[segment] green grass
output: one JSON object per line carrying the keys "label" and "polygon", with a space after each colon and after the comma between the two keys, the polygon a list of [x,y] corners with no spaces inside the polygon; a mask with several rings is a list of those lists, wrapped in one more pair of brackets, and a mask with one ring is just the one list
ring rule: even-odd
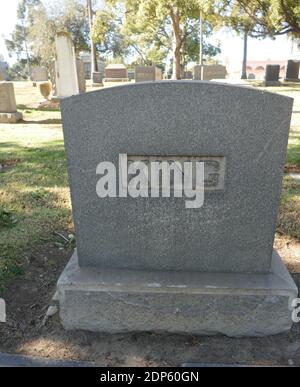
{"label": "green grass", "polygon": [[290,131],[288,148],[287,159],[287,163],[299,166],[300,168],[300,129],[299,131],[293,130]]}
{"label": "green grass", "polygon": [[287,176],[284,177],[282,190],[281,201],[277,222],[277,231],[281,234],[283,234],[300,240],[300,181],[291,178]]}
{"label": "green grass", "polygon": [[71,222],[71,215],[64,146],[61,136],[61,130],[52,131],[51,128],[35,126],[26,132],[25,125],[17,126],[9,131],[0,132],[1,139],[11,137],[13,141],[4,141],[0,143],[0,162],[4,167],[0,173],[0,293],[7,281],[22,273],[25,261],[26,254],[33,249],[43,245],[47,242],[54,242],[56,238],[53,234],[55,231],[68,230],[72,227]]}

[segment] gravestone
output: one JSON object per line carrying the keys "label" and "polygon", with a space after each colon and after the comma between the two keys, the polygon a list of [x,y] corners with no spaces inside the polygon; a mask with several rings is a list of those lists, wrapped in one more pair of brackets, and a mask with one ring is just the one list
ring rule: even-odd
{"label": "gravestone", "polygon": [[298,60],[288,60],[287,65],[286,76],[285,80],[287,81],[298,82],[300,81],[299,76],[300,61]]}
{"label": "gravestone", "polygon": [[86,91],[86,84],[85,75],[84,62],[80,59],[76,59],[76,64],[78,83],[79,89],[79,93],[85,93]]}
{"label": "gravestone", "polygon": [[92,82],[93,86],[103,86],[102,79],[103,81],[103,77],[102,73],[98,72],[93,72],[92,77]]}
{"label": "gravestone", "polygon": [[159,68],[155,66],[137,66],[135,69],[135,82],[157,81],[162,79],[162,70]]}
{"label": "gravestone", "polygon": [[55,38],[56,55],[55,62],[55,86],[52,90],[57,94],[54,94],[53,99],[59,99],[70,96],[74,95],[79,94],[79,86],[77,72],[76,60],[74,48],[71,38],[70,34],[66,32],[59,32]]}
{"label": "gravestone", "polygon": [[184,71],[183,74],[183,79],[193,79],[193,72],[188,70],[189,71]]}
{"label": "gravestone", "polygon": [[52,90],[52,95],[54,99],[57,94],[56,87],[56,83],[55,66],[55,62],[53,59],[49,64],[49,74]]}
{"label": "gravestone", "polygon": [[135,79],[135,70],[128,70],[128,77],[130,81]]}
{"label": "gravestone", "polygon": [[[275,334],[291,328],[291,302],[297,295],[297,289],[278,255],[273,249],[273,244],[292,107],[292,98],[253,89],[209,82],[165,81],[115,87],[65,99],[61,103],[64,134],[68,164],[77,249],[58,281],[58,289],[61,320],[65,328],[105,332],[149,331],[200,334],[225,334],[231,336],[255,336]],[[132,182],[126,173],[137,160],[148,167],[153,162],[175,162],[176,166],[195,161],[204,163],[204,203],[197,208],[186,208],[186,198],[174,195],[163,198],[155,183],[139,183],[146,189],[141,197],[132,197],[126,191]],[[113,162],[116,194],[100,198],[98,187],[105,173],[102,162]]]}
{"label": "gravestone", "polygon": [[8,75],[7,74],[8,68],[9,68],[7,63],[3,61],[0,61],[0,81],[5,81],[9,79]]}
{"label": "gravestone", "polygon": [[266,65],[265,80],[264,82],[265,86],[280,86],[281,84],[279,81],[280,65],[276,65]]}
{"label": "gravestone", "polygon": [[197,65],[195,66],[194,67],[194,79],[197,80],[204,80],[221,79],[225,79],[227,74],[227,71],[225,66],[219,65]]}
{"label": "gravestone", "polygon": [[48,80],[48,72],[46,68],[46,67],[41,66],[39,67],[34,67],[31,72],[31,80],[34,82],[47,82]]}
{"label": "gravestone", "polygon": [[127,69],[124,64],[109,64],[105,69],[105,77],[102,82],[125,82],[129,81]]}
{"label": "gravestone", "polygon": [[0,82],[0,123],[15,123],[22,119],[22,113],[18,112],[17,109],[13,83],[9,82]]}

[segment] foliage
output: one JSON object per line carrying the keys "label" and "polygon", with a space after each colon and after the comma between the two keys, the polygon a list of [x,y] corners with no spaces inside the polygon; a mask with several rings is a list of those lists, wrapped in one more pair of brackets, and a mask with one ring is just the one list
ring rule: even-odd
{"label": "foliage", "polygon": [[276,36],[274,35],[290,34],[295,37],[300,37],[300,4],[299,0],[263,0],[265,1],[257,0],[223,0],[224,5],[227,13],[233,23],[235,19],[234,13],[238,10],[243,13],[250,24],[251,35],[255,37]]}
{"label": "foliage", "polygon": [[[148,64],[158,64],[162,66],[172,51],[174,70],[178,79],[184,62],[198,59],[197,44],[199,47],[199,25],[200,10],[206,14],[204,34],[207,36],[211,33],[212,27],[219,19],[216,13],[211,12],[216,1],[210,0],[107,0],[108,8],[104,11],[98,12],[96,16],[93,31],[93,39],[95,43],[108,47],[112,46],[110,41],[122,41],[123,51],[129,50],[132,55],[137,55],[138,58],[135,63]],[[206,54],[213,56],[220,52],[219,48],[211,45],[205,45]]]}
{"label": "foliage", "polygon": [[20,64],[26,54],[27,62],[31,64],[35,63],[43,65],[48,65],[50,60],[54,59],[54,42],[55,36],[58,31],[66,31],[71,34],[76,52],[89,49],[89,33],[86,9],[85,0],[52,0],[50,5],[46,5],[39,0],[20,0],[18,10],[18,21],[10,38],[6,40],[6,44],[8,51],[11,56],[16,54]]}
{"label": "foliage", "polygon": [[26,59],[20,59],[20,60],[11,66],[9,68],[7,72],[9,79],[14,80],[12,81],[21,80],[26,80],[28,77],[28,72],[26,66]]}
{"label": "foliage", "polygon": [[122,23],[115,11],[111,10],[97,11],[93,24],[92,37],[94,42],[97,46],[98,51],[99,51],[106,56],[112,55],[114,59],[115,58],[124,57],[128,52],[128,45],[126,42],[125,37],[122,33],[121,29]]}

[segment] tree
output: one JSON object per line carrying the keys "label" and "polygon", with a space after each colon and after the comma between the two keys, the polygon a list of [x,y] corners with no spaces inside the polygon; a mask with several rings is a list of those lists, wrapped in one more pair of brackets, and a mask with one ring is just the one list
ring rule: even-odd
{"label": "tree", "polygon": [[[128,36],[127,41],[128,46],[134,49],[140,55],[142,62],[147,60],[145,53],[159,49],[162,57],[167,51],[172,50],[173,64],[173,79],[180,79],[182,70],[183,56],[183,51],[187,51],[185,47],[192,47],[188,42],[189,37],[195,30],[190,21],[195,20],[199,20],[200,10],[207,11],[217,1],[213,0],[112,0],[107,0],[108,4],[115,8],[116,6],[123,7],[124,16],[123,29],[124,36]],[[207,18],[212,18],[207,14]]]}
{"label": "tree", "polygon": [[274,36],[278,35],[289,34],[295,37],[300,37],[300,4],[299,0],[224,0],[230,8],[234,7],[238,5],[253,23],[254,27],[251,31],[251,36],[256,37]]}
{"label": "tree", "polygon": [[[234,29],[238,34],[242,36],[243,40],[243,55],[242,70],[241,79],[247,79],[247,62],[248,40],[248,36],[251,35],[257,26],[255,20],[251,17],[249,15],[240,4],[239,0],[235,0],[230,3],[227,2],[227,0],[224,0],[225,4],[230,8],[225,10],[224,19],[226,25]],[[255,10],[255,6],[254,8],[252,4],[252,12],[256,11]]]}
{"label": "tree", "polygon": [[17,11],[17,23],[13,32],[10,38],[5,40],[6,45],[9,55],[11,56],[16,53],[18,60],[21,60],[24,53],[26,57],[27,69],[27,75],[31,74],[30,73],[30,67],[31,59],[29,47],[28,42],[28,35],[30,20],[29,14],[32,9],[40,4],[40,0],[19,0]]}
{"label": "tree", "polygon": [[[211,24],[207,22],[202,18],[202,27],[198,20],[191,20],[188,22],[189,26],[188,33],[185,40],[183,47],[183,64],[190,62],[198,62],[199,64],[203,64],[203,57],[211,58],[219,54],[221,50],[219,46],[215,46],[203,40],[203,36],[207,37],[211,36],[213,32],[213,28]],[[202,35],[200,32],[202,28]],[[202,36],[202,43],[201,40],[201,34]]]}
{"label": "tree", "polygon": [[106,56],[111,55],[115,58],[121,58],[125,56],[128,52],[128,42],[126,43],[124,34],[121,32],[122,27],[122,19],[120,15],[115,10],[109,9],[107,10],[97,11],[96,14],[93,25],[92,34],[92,41],[96,44],[97,48],[102,54]]}
{"label": "tree", "polygon": [[98,71],[98,69],[97,56],[95,43],[94,43],[92,38],[93,28],[93,17],[92,0],[87,0],[87,8],[88,12],[89,28],[90,35],[91,55],[91,77],[93,77],[93,73],[97,71]]}
{"label": "tree", "polygon": [[[55,47],[54,42],[56,33],[60,31],[66,31],[71,33],[76,52],[89,49],[89,28],[87,18],[86,0],[52,0],[51,3],[46,3],[39,0],[20,0],[17,12],[18,20],[15,29],[8,40],[6,40],[6,45],[10,56],[16,55],[20,65],[24,66],[23,60],[25,55],[27,66],[27,76],[30,72],[30,65],[35,64],[40,64],[48,66],[55,54]],[[15,74],[22,74],[19,70],[20,66],[16,66]]]}

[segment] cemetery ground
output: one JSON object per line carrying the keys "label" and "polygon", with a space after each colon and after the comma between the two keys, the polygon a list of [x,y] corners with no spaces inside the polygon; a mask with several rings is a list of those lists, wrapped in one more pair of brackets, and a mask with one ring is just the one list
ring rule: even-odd
{"label": "cemetery ground", "polygon": [[[0,124],[0,296],[7,301],[7,324],[0,324],[0,351],[57,359],[90,360],[100,365],[125,366],[177,365],[192,360],[205,363],[277,365],[300,364],[300,324],[295,324],[291,332],[270,337],[234,339],[222,336],[208,337],[181,335],[141,333],[111,335],[82,332],[67,332],[61,327],[57,313],[51,317],[45,318],[49,305],[56,305],[52,299],[55,292],[56,282],[71,255],[75,242],[74,238],[60,112],[56,110],[42,110],[36,108],[41,98],[38,89],[28,82],[17,82],[15,88],[18,110],[22,112],[24,120],[17,124]],[[286,174],[283,185],[280,211],[278,217],[275,245],[299,286],[300,270],[300,179],[295,179]],[[288,84],[283,87],[266,89],[295,98],[285,173],[300,173],[300,84]],[[261,87],[259,83],[252,82],[257,87]]]}

